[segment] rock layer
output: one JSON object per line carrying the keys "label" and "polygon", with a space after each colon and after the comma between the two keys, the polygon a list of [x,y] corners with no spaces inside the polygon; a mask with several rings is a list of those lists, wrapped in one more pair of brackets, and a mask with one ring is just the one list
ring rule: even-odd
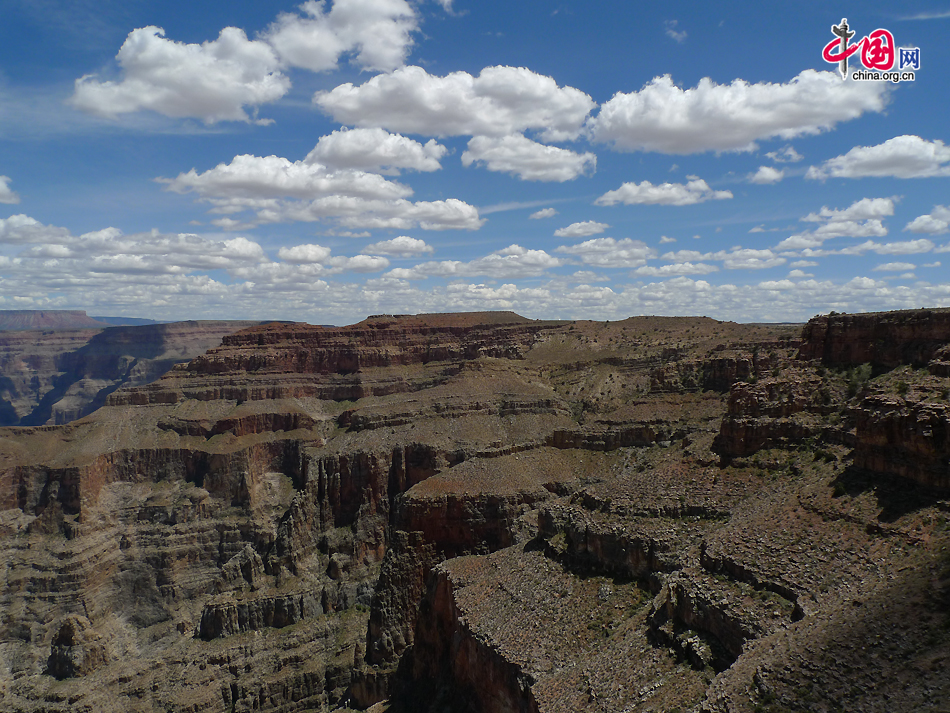
{"label": "rock layer", "polygon": [[[0,709],[15,711],[341,711],[380,705],[392,711],[599,711],[938,710],[950,687],[941,663],[950,653],[944,618],[950,598],[946,488],[946,344],[933,346],[926,371],[912,365],[831,368],[812,357],[817,328],[807,328],[797,360],[797,328],[646,317],[611,323],[537,322],[504,314],[378,316],[344,329],[277,324],[250,328],[149,385],[120,389],[94,414],[64,426],[17,427],[0,430]],[[915,314],[882,316],[897,338],[933,343],[940,336]],[[900,355],[931,353],[915,346],[895,348]]]}

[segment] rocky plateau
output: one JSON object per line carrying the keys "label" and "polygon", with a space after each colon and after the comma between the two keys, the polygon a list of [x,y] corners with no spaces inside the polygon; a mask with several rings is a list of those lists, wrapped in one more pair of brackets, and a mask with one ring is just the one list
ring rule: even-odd
{"label": "rocky plateau", "polygon": [[950,680],[950,309],[816,317],[806,325],[744,325],[703,318],[634,317],[620,322],[533,321],[508,312],[431,315],[380,315],[344,328],[269,323],[234,332],[151,383],[129,382],[103,395],[100,409],[59,426],[54,418],[0,429],[0,710],[35,713],[318,711],[764,713],[795,711],[947,711]]}

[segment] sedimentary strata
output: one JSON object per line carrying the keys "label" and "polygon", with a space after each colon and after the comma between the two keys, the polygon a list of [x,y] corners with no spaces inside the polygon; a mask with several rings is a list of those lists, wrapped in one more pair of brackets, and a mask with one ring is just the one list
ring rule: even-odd
{"label": "sedimentary strata", "polygon": [[[946,613],[950,600],[947,376],[941,371],[950,339],[935,311],[843,320],[820,317],[806,328],[733,325],[703,318],[635,318],[613,323],[531,321],[510,313],[374,317],[344,329],[274,324],[246,329],[150,384],[118,389],[96,413],[67,424],[0,430],[0,709],[15,711],[341,711],[378,705],[391,711],[623,711],[938,710],[950,689],[943,662],[950,652]],[[864,360],[862,349],[838,344],[880,332],[912,343]]]}

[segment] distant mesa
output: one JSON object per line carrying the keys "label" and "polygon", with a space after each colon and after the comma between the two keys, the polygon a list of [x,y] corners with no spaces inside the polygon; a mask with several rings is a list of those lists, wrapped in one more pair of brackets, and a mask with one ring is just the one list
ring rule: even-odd
{"label": "distant mesa", "polygon": [[0,310],[0,330],[50,330],[104,328],[118,323],[90,317],[83,310]]}

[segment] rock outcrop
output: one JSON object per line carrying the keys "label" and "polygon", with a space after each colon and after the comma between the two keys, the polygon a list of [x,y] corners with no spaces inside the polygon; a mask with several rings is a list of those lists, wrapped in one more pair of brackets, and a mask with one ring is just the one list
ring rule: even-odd
{"label": "rock outcrop", "polygon": [[853,314],[834,314],[812,318],[803,329],[800,358],[807,360],[817,359],[830,366],[850,366],[868,363],[880,368],[892,368],[902,364],[910,364],[916,367],[925,366],[950,339],[950,309],[922,309],[896,312]]}

